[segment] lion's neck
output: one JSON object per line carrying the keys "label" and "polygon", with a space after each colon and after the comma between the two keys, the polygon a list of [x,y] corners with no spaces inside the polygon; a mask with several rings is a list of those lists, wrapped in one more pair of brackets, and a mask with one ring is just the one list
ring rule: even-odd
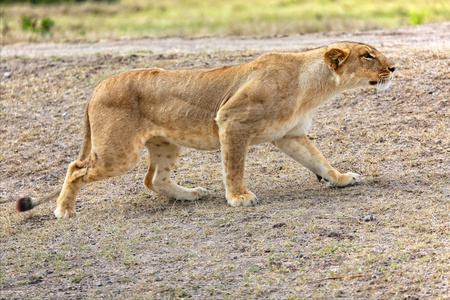
{"label": "lion's neck", "polygon": [[323,59],[323,53],[319,52],[314,54],[308,53],[308,56],[312,55],[316,56],[312,63],[305,66],[301,66],[299,74],[299,90],[298,101],[303,108],[309,110],[316,109],[341,92],[346,89],[346,82],[337,74],[331,70],[325,63]]}

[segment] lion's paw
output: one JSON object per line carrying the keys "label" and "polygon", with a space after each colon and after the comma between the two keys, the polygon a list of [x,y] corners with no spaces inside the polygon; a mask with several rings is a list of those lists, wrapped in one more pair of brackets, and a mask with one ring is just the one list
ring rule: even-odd
{"label": "lion's paw", "polygon": [[248,191],[247,193],[238,195],[227,195],[227,200],[229,205],[234,207],[243,206],[251,206],[256,205],[259,201],[257,197],[252,192]]}
{"label": "lion's paw", "polygon": [[194,199],[200,199],[205,197],[208,196],[208,192],[207,189],[200,187],[198,187],[193,189],[193,193],[196,198]]}
{"label": "lion's paw", "polygon": [[178,191],[178,194],[173,195],[175,194],[168,195],[171,197],[175,199],[192,201],[200,199],[207,196],[209,192],[205,189],[201,187],[197,187],[195,188],[184,189],[180,191]]}
{"label": "lion's paw", "polygon": [[339,181],[333,184],[333,186],[340,187],[344,187],[356,184],[360,182],[361,182],[362,178],[360,174],[349,172],[348,173],[342,174],[340,175],[339,180]]}
{"label": "lion's paw", "polygon": [[57,207],[54,212],[55,216],[59,219],[64,219],[72,217],[76,215],[76,214],[75,210],[71,208],[67,208],[63,209],[59,207]]}

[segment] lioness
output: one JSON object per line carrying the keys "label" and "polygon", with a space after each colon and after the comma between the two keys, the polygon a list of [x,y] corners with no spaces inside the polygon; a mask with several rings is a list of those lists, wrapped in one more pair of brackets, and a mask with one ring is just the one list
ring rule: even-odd
{"label": "lioness", "polygon": [[153,69],[134,70],[114,76],[99,83],[85,109],[83,143],[78,158],[69,165],[63,188],[41,198],[24,197],[16,201],[17,211],[26,211],[38,205],[57,198],[55,213],[56,218],[66,218],[74,215],[75,196],[84,184],[124,174],[134,166],[143,147],[148,147],[149,167],[144,179],[145,186],[155,192],[172,198],[193,200],[206,196],[208,191],[203,188],[184,188],[171,180],[171,171],[183,146],[204,150],[221,150],[226,197],[230,206],[249,206],[257,203],[258,199],[244,184],[244,168],[247,149],[249,145],[270,142],[331,185],[342,187],[361,182],[361,176],[351,172],[343,174],[334,169],[309,140],[306,134],[311,125],[314,112],[329,99],[343,90],[372,84],[382,91],[389,87],[396,65],[370,45],[352,42],[340,42],[302,53],[268,53],[251,62],[240,65],[215,69],[175,70]]}

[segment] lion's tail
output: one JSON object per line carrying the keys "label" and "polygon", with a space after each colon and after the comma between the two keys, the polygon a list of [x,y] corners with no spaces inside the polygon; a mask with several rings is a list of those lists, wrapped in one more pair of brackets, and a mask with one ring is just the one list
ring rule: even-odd
{"label": "lion's tail", "polygon": [[91,150],[91,132],[89,116],[88,112],[89,106],[89,102],[88,102],[85,108],[84,119],[84,124],[83,128],[84,128],[82,145],[78,156],[78,160],[81,161],[85,160]]}
{"label": "lion's tail", "polygon": [[56,199],[59,195],[61,190],[59,189],[58,189],[45,196],[38,198],[32,198],[28,196],[26,197],[21,198],[16,201],[16,209],[18,212],[22,212],[30,210],[36,206],[50,201]]}
{"label": "lion's tail", "polygon": [[[16,202],[15,206],[17,211],[20,212],[28,211],[37,206],[55,199],[60,195],[61,189],[58,189],[53,191],[53,192],[42,197],[36,198],[32,198],[28,196],[20,198]],[[89,117],[88,112],[89,102],[88,102],[85,109],[84,120],[84,129],[83,140],[81,148],[78,157],[81,161],[85,159],[89,153],[91,149],[91,134]]]}

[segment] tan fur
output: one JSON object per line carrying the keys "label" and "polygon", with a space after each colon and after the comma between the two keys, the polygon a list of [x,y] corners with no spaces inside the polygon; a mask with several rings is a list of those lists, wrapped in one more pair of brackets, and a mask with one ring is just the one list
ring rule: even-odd
{"label": "tan fur", "polygon": [[246,153],[249,145],[270,142],[330,184],[336,186],[347,186],[361,181],[360,175],[353,173],[342,174],[335,170],[307,138],[306,134],[311,125],[313,115],[316,109],[333,96],[346,89],[377,84],[380,89],[388,85],[395,69],[394,63],[371,46],[352,42],[341,42],[302,53],[268,53],[249,63],[216,69],[176,70],[152,69],[130,71],[105,80],[96,88],[86,110],[84,143],[78,159],[70,164],[61,194],[57,200],[56,217],[63,218],[73,215],[76,194],[83,184],[123,174],[134,166],[143,147],[147,147],[149,154],[149,167],[143,183],[153,191],[173,198],[193,200],[206,195],[207,191],[202,188],[189,189],[179,186],[170,179],[171,171],[182,146],[205,150],[221,150],[227,202],[233,206],[257,204],[257,197],[246,188],[243,180]]}

